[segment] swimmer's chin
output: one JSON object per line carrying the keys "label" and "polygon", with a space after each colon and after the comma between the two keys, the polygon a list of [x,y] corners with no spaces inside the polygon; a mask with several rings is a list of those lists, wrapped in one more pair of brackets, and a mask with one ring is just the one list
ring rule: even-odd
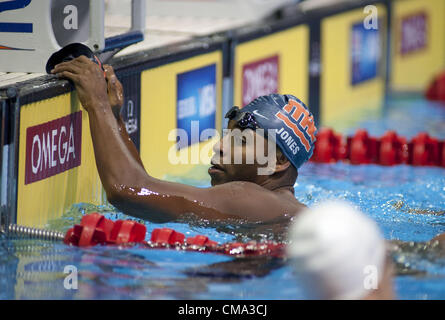
{"label": "swimmer's chin", "polygon": [[209,172],[208,172],[211,178],[211,185],[213,186],[222,184],[228,181],[225,180],[227,180],[224,175],[224,172],[220,171],[221,172],[217,172],[209,170]]}

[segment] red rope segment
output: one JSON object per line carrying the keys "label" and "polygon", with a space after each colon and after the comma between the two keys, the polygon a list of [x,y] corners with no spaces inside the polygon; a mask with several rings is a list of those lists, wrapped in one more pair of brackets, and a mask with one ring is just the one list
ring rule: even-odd
{"label": "red rope segment", "polygon": [[433,79],[433,80],[425,92],[425,96],[427,100],[445,102],[445,71],[444,71],[440,73]]}
{"label": "red rope segment", "polygon": [[366,130],[360,129],[356,131],[355,135],[346,138],[329,128],[323,128],[318,133],[313,156],[310,161],[321,163],[331,163],[339,161],[348,162],[352,164],[377,164],[387,166],[402,164],[417,166],[436,166],[445,167],[445,141],[441,141],[423,132],[415,136],[409,143],[406,138],[398,135],[393,131],[387,131],[381,138],[371,137]]}
{"label": "red rope segment", "polygon": [[68,230],[65,236],[64,244],[82,247],[86,247],[98,245],[120,245],[136,243],[144,244],[147,248],[154,249],[171,249],[187,251],[191,251],[215,253],[233,256],[268,256],[280,258],[285,257],[285,244],[273,242],[258,242],[252,241],[245,243],[234,242],[221,244],[211,240],[208,237],[201,235],[185,238],[185,235],[169,228],[157,228],[152,231],[150,241],[144,241],[146,233],[146,226],[131,220],[120,220],[114,221],[107,219],[98,213],[92,213],[82,217],[80,225],[76,225]]}

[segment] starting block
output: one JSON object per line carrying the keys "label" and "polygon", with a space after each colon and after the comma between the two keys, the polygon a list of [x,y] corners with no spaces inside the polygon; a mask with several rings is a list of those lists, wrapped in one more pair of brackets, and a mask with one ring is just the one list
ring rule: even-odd
{"label": "starting block", "polygon": [[127,32],[105,39],[105,0],[9,0],[0,2],[0,72],[31,72],[44,73],[47,60],[55,52],[69,43],[78,42],[85,44],[93,51],[97,53],[121,49],[144,39],[145,21],[145,0],[131,0],[131,27]]}

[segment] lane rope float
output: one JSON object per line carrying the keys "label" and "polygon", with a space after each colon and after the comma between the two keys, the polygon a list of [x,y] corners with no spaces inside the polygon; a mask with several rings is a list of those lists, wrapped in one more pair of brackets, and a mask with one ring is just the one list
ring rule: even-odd
{"label": "lane rope float", "polygon": [[35,228],[31,228],[15,225],[11,225],[3,232],[8,236],[53,241],[62,241],[68,245],[82,247],[89,247],[99,245],[130,245],[137,244],[145,246],[148,249],[170,249],[186,251],[192,251],[208,253],[214,253],[233,256],[267,256],[279,258],[285,257],[285,244],[272,241],[262,242],[251,241],[246,243],[236,242],[230,242],[221,244],[203,235],[198,235],[186,238],[185,235],[173,229],[167,228],[156,228],[151,233],[149,242],[145,240],[147,230],[145,225],[131,220],[120,220],[114,221],[107,219],[101,214],[95,212],[83,216],[79,225],[75,225],[64,234],[60,232]]}
{"label": "lane rope float", "polygon": [[377,164],[387,166],[402,164],[417,166],[434,166],[445,167],[445,142],[430,136],[424,132],[419,133],[409,141],[405,137],[397,135],[396,131],[388,131],[380,138],[370,136],[366,130],[362,129],[357,130],[353,136],[345,137],[330,128],[323,128],[318,132],[313,155],[309,161],[320,163],[332,163],[340,161],[346,162],[354,165],[363,164]]}

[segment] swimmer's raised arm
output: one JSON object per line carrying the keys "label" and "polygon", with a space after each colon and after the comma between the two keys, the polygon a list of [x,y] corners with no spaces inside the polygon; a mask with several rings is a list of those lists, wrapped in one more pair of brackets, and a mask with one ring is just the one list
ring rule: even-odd
{"label": "swimmer's raised arm", "polygon": [[124,102],[123,86],[117,77],[112,66],[108,65],[104,65],[105,75],[106,73],[107,87],[108,99],[113,113],[118,124],[121,137],[126,145],[128,150],[136,161],[143,166],[143,164],[139,154],[134,144],[129,136],[124,122],[120,113],[122,107]]}
{"label": "swimmer's raised arm", "polygon": [[186,213],[192,212],[201,217],[214,220],[218,219],[239,218],[255,221],[272,219],[277,216],[277,204],[280,200],[277,196],[258,185],[248,182],[237,182],[227,183],[210,188],[198,188],[182,184],[169,182],[153,178],[147,173],[142,165],[128,150],[127,144],[122,137],[119,125],[115,118],[107,94],[107,85],[100,67],[85,57],[80,57],[69,62],[62,63],[56,66],[53,72],[74,82],[80,102],[88,113],[97,168],[109,201],[124,213],[155,222],[164,222],[173,220]]}
{"label": "swimmer's raised arm", "polygon": [[[134,171],[145,172],[144,168],[138,160],[134,158],[128,150],[126,142],[121,137],[122,131],[119,124],[116,119],[109,101],[113,101],[113,97],[109,97],[107,91],[107,83],[104,78],[100,67],[85,57],[82,56],[71,61],[62,63],[56,66],[52,72],[57,75],[72,80],[76,87],[78,97],[82,105],[89,115],[90,129],[94,148],[96,163],[101,180],[108,195],[111,192],[114,185],[124,185],[133,179],[133,176],[138,176]],[[107,73],[110,79],[111,74]]]}

